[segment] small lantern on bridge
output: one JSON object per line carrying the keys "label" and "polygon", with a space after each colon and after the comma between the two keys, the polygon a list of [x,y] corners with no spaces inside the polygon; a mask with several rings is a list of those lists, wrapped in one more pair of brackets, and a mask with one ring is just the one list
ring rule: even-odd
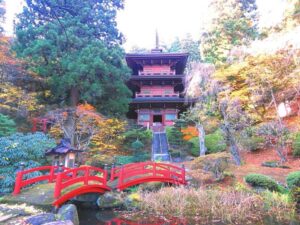
{"label": "small lantern on bridge", "polygon": [[58,166],[61,164],[62,164],[66,167],[70,167],[71,168],[75,167],[76,155],[77,157],[78,153],[82,152],[81,150],[77,150],[72,147],[70,141],[70,139],[62,139],[60,143],[55,147],[46,151],[46,156],[48,156],[52,158],[53,164]]}

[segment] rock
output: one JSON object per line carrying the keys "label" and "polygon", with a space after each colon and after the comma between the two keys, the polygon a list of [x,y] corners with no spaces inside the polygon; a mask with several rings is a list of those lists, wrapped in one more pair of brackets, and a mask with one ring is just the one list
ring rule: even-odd
{"label": "rock", "polygon": [[68,220],[64,221],[59,221],[51,222],[43,224],[44,225],[74,225],[72,221]]}
{"label": "rock", "polygon": [[30,225],[41,225],[47,223],[56,221],[55,215],[51,213],[42,213],[44,214],[40,214],[38,215],[32,216],[26,219],[25,224]]}
{"label": "rock", "polygon": [[114,192],[109,192],[111,193],[106,193],[98,198],[97,201],[97,203],[98,207],[107,209],[108,208],[122,207],[123,205],[123,201],[121,196],[120,193]]}
{"label": "rock", "polygon": [[72,222],[72,224],[77,225],[79,225],[79,220],[76,206],[72,204],[65,204],[67,205],[63,205],[58,211],[57,216],[58,220],[64,221],[68,221],[68,220]]}

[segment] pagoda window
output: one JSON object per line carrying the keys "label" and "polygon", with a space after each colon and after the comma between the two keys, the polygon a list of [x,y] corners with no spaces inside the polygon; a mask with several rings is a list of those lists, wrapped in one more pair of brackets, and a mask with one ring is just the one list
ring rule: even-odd
{"label": "pagoda window", "polygon": [[177,118],[176,114],[165,114],[165,119],[169,121],[173,121],[177,119]]}
{"label": "pagoda window", "polygon": [[150,121],[150,115],[148,114],[140,114],[139,117],[139,121]]}

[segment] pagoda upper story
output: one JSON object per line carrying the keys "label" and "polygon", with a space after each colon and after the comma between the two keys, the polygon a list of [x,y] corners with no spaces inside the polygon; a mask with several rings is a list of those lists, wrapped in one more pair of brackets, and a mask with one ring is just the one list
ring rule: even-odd
{"label": "pagoda upper story", "polygon": [[173,76],[183,75],[187,61],[188,53],[164,53],[159,49],[153,49],[150,53],[134,54],[127,54],[126,57],[127,64],[132,70],[132,76],[142,76],[140,77],[149,76],[168,76],[169,79]]}

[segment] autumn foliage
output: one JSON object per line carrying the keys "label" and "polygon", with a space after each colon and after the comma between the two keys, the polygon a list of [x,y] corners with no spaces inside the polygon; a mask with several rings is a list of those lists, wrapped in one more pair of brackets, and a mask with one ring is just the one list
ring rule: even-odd
{"label": "autumn foliage", "polygon": [[[121,142],[124,138],[123,135],[126,123],[116,118],[107,118],[96,112],[96,109],[91,105],[86,103],[77,106],[74,113],[69,109],[56,113],[58,112],[53,113],[55,124],[51,127],[50,134],[58,140],[63,137],[67,137],[73,140],[73,144],[76,148],[85,152],[86,160],[90,162],[102,159],[106,154],[110,155],[119,150]],[[70,126],[70,115],[73,121]]]}
{"label": "autumn foliage", "polygon": [[186,127],[181,129],[181,131],[183,134],[183,138],[185,141],[189,141],[191,139],[195,137],[198,137],[198,132],[196,127],[192,126],[188,126]]}

